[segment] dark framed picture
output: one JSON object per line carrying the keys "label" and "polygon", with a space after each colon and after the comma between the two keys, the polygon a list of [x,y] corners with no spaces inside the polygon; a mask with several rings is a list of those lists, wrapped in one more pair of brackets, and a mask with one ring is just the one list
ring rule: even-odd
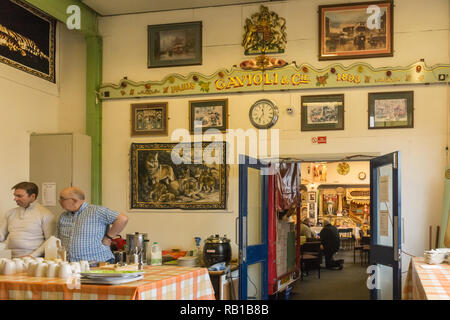
{"label": "dark framed picture", "polygon": [[12,0],[8,1],[0,1],[0,42],[0,61],[8,65],[36,76],[49,81],[55,83],[55,40],[56,20],[26,3],[18,0]]}
{"label": "dark framed picture", "polygon": [[211,209],[215,210],[226,209],[227,172],[226,161],[226,142],[200,142],[196,143],[132,143],[130,153],[131,195],[130,209]]}
{"label": "dark framed picture", "polygon": [[404,91],[400,92],[389,92],[369,93],[368,97],[369,105],[369,110],[368,129],[374,129],[401,128],[413,128],[414,124],[414,91]]}
{"label": "dark framed picture", "polygon": [[167,135],[168,129],[168,104],[164,102],[159,103],[149,103],[131,104],[131,136],[148,135]]}
{"label": "dark framed picture", "polygon": [[316,192],[308,192],[308,202],[315,202],[316,200]]}
{"label": "dark framed picture", "polygon": [[161,67],[181,66],[188,65],[197,65],[202,64],[202,21],[170,24],[148,25],[148,68]]}
{"label": "dark framed picture", "polygon": [[344,130],[344,94],[333,94],[331,95],[324,95],[302,96],[301,101],[301,131],[310,131],[333,130]]}
{"label": "dark framed picture", "polygon": [[193,133],[199,132],[203,133],[209,129],[214,129],[218,130],[222,132],[226,132],[227,127],[228,111],[228,99],[215,99],[211,100],[201,100],[189,101],[190,127],[190,132]]}
{"label": "dark framed picture", "polygon": [[393,56],[393,5],[392,1],[373,1],[367,2],[319,6],[319,60],[359,59],[364,58]]}

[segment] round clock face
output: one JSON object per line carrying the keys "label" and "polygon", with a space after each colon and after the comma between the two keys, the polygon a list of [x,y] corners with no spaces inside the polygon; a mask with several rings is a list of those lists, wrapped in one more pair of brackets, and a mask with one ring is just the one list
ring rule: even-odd
{"label": "round clock face", "polygon": [[366,177],[366,173],[364,172],[359,172],[358,177],[360,180],[364,180]]}
{"label": "round clock face", "polygon": [[262,129],[266,129],[271,127],[277,122],[278,118],[278,109],[272,101],[264,99],[259,100],[253,104],[250,110],[249,115],[251,123],[257,128]]}

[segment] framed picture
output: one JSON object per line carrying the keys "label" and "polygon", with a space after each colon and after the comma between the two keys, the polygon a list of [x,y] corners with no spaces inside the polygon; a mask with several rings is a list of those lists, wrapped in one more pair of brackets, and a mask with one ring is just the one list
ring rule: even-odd
{"label": "framed picture", "polygon": [[308,192],[308,202],[315,202],[316,200],[316,192]]}
{"label": "framed picture", "polygon": [[368,97],[369,103],[369,110],[368,129],[374,129],[399,128],[413,128],[414,91],[404,91],[402,92],[391,92],[369,93]]}
{"label": "framed picture", "polygon": [[308,209],[310,218],[314,218],[315,214],[315,204],[314,202],[310,202],[308,205]]}
{"label": "framed picture", "polygon": [[202,63],[202,21],[170,24],[148,25],[148,68],[193,65],[198,65]]}
{"label": "framed picture", "polygon": [[142,103],[140,104],[131,104],[131,136],[148,135],[167,135],[168,129],[168,103]]}
{"label": "framed picture", "polygon": [[56,20],[26,3],[18,0],[12,0],[8,1],[0,1],[0,32],[1,36],[0,47],[0,61],[8,65],[41,78],[51,82],[55,83],[55,40]]}
{"label": "framed picture", "polygon": [[226,142],[201,142],[197,143],[132,143],[130,153],[130,172],[131,176],[130,205],[131,209],[209,209],[213,210],[226,209],[227,172],[226,161]]}
{"label": "framed picture", "polygon": [[209,129],[216,129],[222,132],[225,132],[227,128],[228,108],[228,99],[216,99],[214,100],[203,100],[189,101],[190,127],[190,132],[194,134],[197,129],[200,133],[200,128],[202,133]]}
{"label": "framed picture", "polygon": [[393,56],[393,5],[392,1],[373,1],[369,2],[319,6],[319,60],[359,59],[364,58]]}
{"label": "framed picture", "polygon": [[301,131],[310,131],[333,130],[344,130],[344,94],[334,94],[332,95],[324,95],[302,96],[301,101]]}

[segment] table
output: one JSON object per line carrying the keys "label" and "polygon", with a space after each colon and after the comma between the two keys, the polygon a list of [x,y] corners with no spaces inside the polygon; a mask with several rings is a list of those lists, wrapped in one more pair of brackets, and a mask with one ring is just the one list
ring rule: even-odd
{"label": "table", "polygon": [[169,266],[144,266],[144,279],[120,285],[95,285],[81,284],[57,278],[51,278],[29,277],[24,273],[13,275],[0,275],[0,300],[186,300],[214,300],[214,294],[207,268]]}
{"label": "table", "polygon": [[450,265],[448,264],[430,265],[425,263],[423,257],[413,257],[410,263],[404,288],[403,289],[403,300],[450,300]]}
{"label": "table", "polygon": [[[355,237],[355,239],[359,239],[360,237],[359,231],[359,227],[337,227],[338,231],[340,229],[352,229],[352,233]],[[319,234],[323,227],[310,227],[311,230],[317,234]]]}

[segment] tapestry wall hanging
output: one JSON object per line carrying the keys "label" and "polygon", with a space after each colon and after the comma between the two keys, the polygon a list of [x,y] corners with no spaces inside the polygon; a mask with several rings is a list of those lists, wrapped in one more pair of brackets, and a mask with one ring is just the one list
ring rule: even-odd
{"label": "tapestry wall hanging", "polygon": [[198,143],[132,143],[130,152],[131,178],[130,209],[209,209],[222,210],[226,208],[227,173],[226,162],[226,144],[222,142],[202,142]]}
{"label": "tapestry wall hanging", "polygon": [[5,1],[0,1],[0,61],[6,64],[49,81],[55,82],[55,35],[56,21],[49,16],[23,2],[16,0]]}

